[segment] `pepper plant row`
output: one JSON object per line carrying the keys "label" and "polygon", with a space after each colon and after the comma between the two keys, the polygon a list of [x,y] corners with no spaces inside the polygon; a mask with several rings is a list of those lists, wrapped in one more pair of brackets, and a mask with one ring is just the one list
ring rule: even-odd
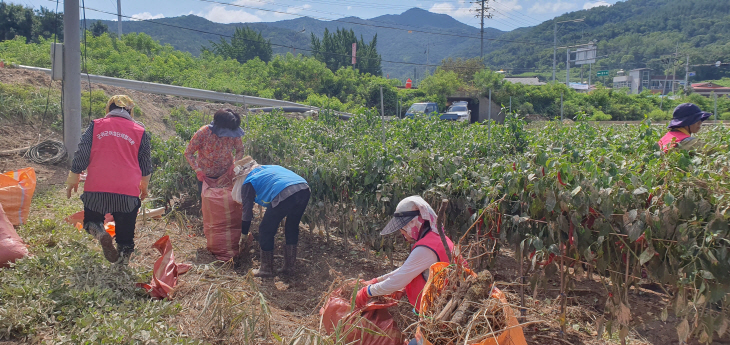
{"label": "pepper plant row", "polygon": [[673,301],[660,317],[665,318],[671,311],[681,320],[677,334],[682,341],[694,337],[707,344],[727,329],[725,297],[730,290],[730,242],[727,238],[730,201],[730,152],[721,144],[730,142],[728,129],[705,127],[700,137],[719,146],[709,153],[673,152],[661,155],[656,142],[666,129],[645,122],[638,125],[597,126],[583,121],[572,124],[549,122],[528,126],[519,117],[509,116],[504,125],[468,124],[425,119],[384,121],[375,112],[365,111],[346,122],[322,112],[317,119],[296,120],[277,114],[252,114],[245,120],[247,152],[261,163],[283,165],[303,176],[309,183],[313,194],[304,221],[326,232],[334,220],[341,236],[363,243],[371,249],[390,252],[393,240],[379,236],[379,230],[387,222],[400,199],[417,193],[436,205],[441,198],[450,199],[445,228],[456,239],[477,220],[484,223],[480,234],[517,248],[533,288],[539,288],[549,275],[560,274],[563,292],[571,288],[574,276],[585,269],[598,273],[606,287],[605,321],[599,327],[618,332],[623,339],[628,333],[631,312],[628,300],[629,288],[647,279],[662,285]]}

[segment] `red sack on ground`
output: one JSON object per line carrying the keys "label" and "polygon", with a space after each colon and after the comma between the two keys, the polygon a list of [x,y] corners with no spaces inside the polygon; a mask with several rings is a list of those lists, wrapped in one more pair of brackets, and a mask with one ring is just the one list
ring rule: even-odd
{"label": "red sack on ground", "polygon": [[28,251],[22,240],[18,235],[13,226],[8,219],[3,209],[3,206],[0,202],[0,268],[9,266],[9,264],[28,255]]}
{"label": "red sack on ground", "polygon": [[0,175],[0,204],[2,204],[9,220],[14,225],[21,225],[27,221],[30,209],[32,199],[36,186],[36,176],[33,168],[26,168],[7,172]]}
{"label": "red sack on ground", "polygon": [[321,323],[329,334],[333,333],[340,323],[342,328],[341,334],[347,334],[346,343],[364,345],[402,345],[404,340],[401,332],[387,308],[397,305],[404,293],[397,292],[384,298],[387,302],[382,299],[371,299],[369,303],[361,309],[351,310],[352,291],[355,287],[354,282],[349,282],[332,292],[324,306],[320,309]]}
{"label": "red sack on ground", "polygon": [[149,293],[151,297],[159,299],[169,298],[169,293],[173,291],[178,281],[178,276],[187,272],[192,266],[188,264],[176,264],[175,261],[172,245],[168,235],[165,235],[152,245],[163,255],[154,263],[152,282],[149,284],[138,283],[137,286],[145,289]]}
{"label": "red sack on ground", "polygon": [[233,186],[229,178],[226,178],[226,183],[206,178],[203,183],[202,194],[202,206],[204,233],[207,241],[207,248],[218,260],[227,261],[239,253],[239,242],[241,234],[242,205],[237,203],[232,197],[231,193]]}

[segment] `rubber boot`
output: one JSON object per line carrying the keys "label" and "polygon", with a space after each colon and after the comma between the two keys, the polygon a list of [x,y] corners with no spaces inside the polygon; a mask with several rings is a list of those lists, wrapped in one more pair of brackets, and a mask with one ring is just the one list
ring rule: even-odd
{"label": "rubber boot", "polygon": [[285,245],[284,252],[284,264],[282,268],[276,271],[279,274],[290,275],[295,273],[295,269],[297,253],[297,245]]}
{"label": "rubber boot", "polygon": [[112,237],[104,230],[104,225],[100,222],[89,222],[85,224],[86,231],[96,239],[98,240],[103,250],[104,256],[108,261],[113,263],[117,262],[119,258],[119,254],[114,245]]}
{"label": "rubber boot", "polygon": [[117,244],[117,250],[119,254],[119,260],[118,262],[123,265],[128,265],[132,254],[134,251],[134,246],[132,245],[123,245]]}
{"label": "rubber boot", "polygon": [[266,251],[260,250],[260,268],[252,270],[255,277],[269,277],[273,276],[273,270],[274,254],[273,250],[271,251]]}

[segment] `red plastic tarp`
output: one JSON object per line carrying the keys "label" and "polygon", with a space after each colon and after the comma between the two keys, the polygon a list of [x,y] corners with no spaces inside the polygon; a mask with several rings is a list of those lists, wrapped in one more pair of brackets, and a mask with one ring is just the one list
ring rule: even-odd
{"label": "red plastic tarp", "polygon": [[144,284],[140,283],[136,286],[146,289],[150,296],[157,299],[170,298],[169,294],[173,291],[178,281],[178,276],[187,272],[192,266],[188,264],[176,264],[170,237],[165,235],[152,245],[163,255],[155,262],[153,270],[153,276],[150,284]]}

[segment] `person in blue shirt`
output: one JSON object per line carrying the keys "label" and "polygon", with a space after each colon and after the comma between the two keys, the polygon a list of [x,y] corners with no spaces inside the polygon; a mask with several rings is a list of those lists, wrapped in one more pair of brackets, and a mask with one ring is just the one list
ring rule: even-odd
{"label": "person in blue shirt", "polygon": [[236,163],[236,183],[241,183],[240,193],[243,212],[242,221],[242,234],[245,239],[248,235],[252,219],[254,202],[266,208],[262,221],[259,227],[260,259],[260,268],[252,271],[255,277],[270,277],[274,275],[273,266],[273,253],[275,236],[281,221],[286,217],[285,232],[284,266],[276,272],[282,274],[294,274],[295,270],[299,232],[299,224],[310,199],[311,192],[306,180],[292,171],[277,165],[259,165],[248,155]]}

